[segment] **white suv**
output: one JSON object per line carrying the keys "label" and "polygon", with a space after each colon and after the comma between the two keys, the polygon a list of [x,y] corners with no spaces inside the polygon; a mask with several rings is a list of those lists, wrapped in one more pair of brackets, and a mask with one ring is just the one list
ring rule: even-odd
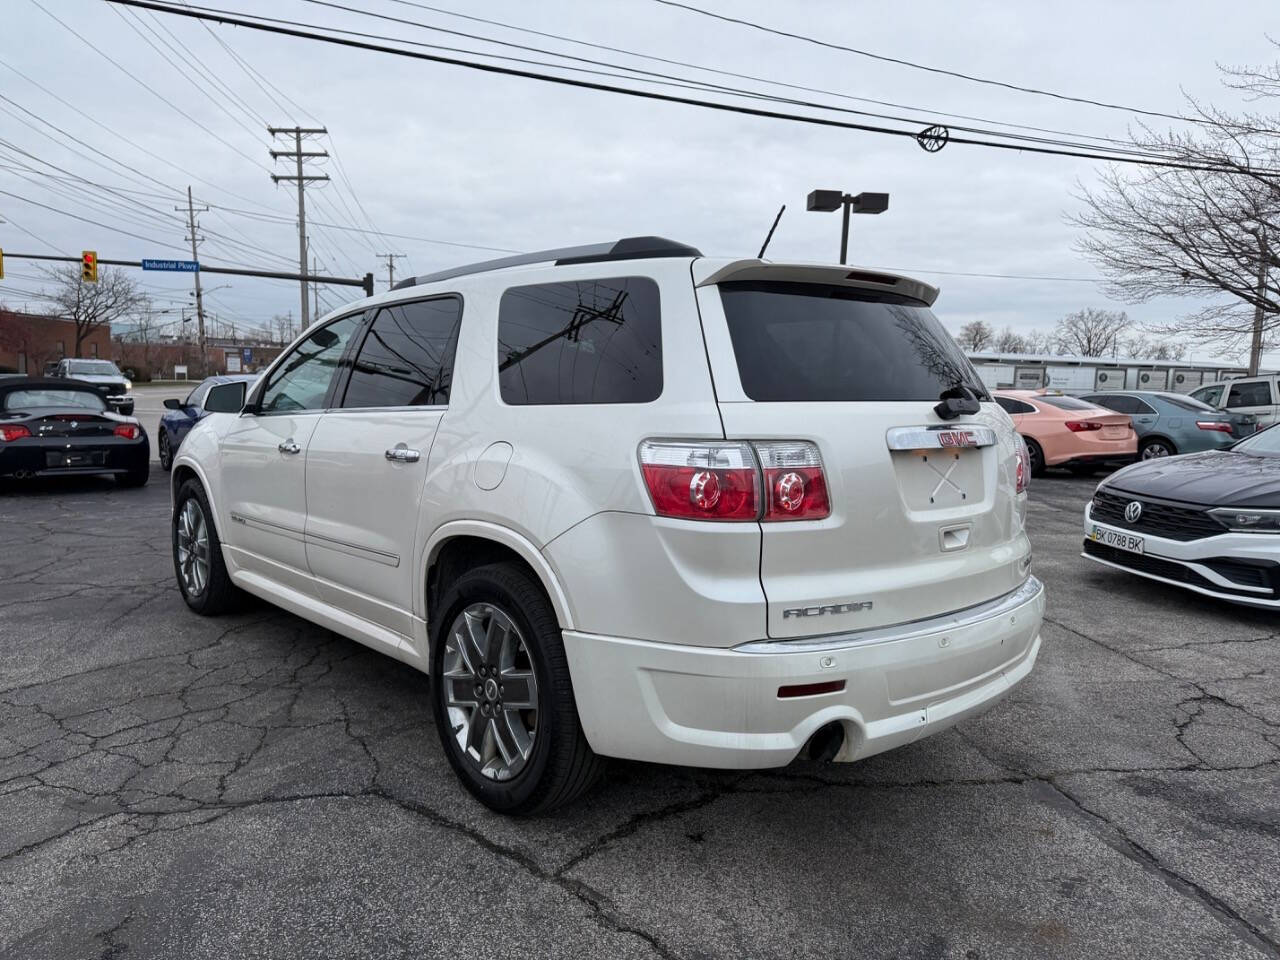
{"label": "white suv", "polygon": [[776,768],[804,755],[846,762],[912,741],[989,707],[1031,671],[1045,602],[1024,529],[1028,461],[1013,427],[929,309],[938,290],[916,280],[844,267],[705,259],[693,248],[652,237],[516,257],[411,280],[324,318],[306,331],[245,396],[245,384],[215,386],[173,464],[173,548],[179,588],[194,611],[218,613],[240,588],[431,674],[434,718],[447,756],[467,788],[493,809],[524,814],[569,801],[592,783],[605,756],[718,768]]}

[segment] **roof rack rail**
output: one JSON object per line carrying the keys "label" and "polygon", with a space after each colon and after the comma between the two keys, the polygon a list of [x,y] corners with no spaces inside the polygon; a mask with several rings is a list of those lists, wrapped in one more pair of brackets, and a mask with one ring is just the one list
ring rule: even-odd
{"label": "roof rack rail", "polygon": [[552,262],[558,265],[638,259],[681,257],[701,257],[702,253],[697,248],[661,237],[644,236],[621,239],[617,241],[539,251],[465,265],[430,274],[407,278],[395,284],[393,290],[479,273],[530,264]]}

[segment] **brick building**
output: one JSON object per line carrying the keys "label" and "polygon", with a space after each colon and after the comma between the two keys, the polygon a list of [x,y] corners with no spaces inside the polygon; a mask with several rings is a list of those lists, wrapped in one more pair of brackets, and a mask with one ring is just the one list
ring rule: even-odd
{"label": "brick building", "polygon": [[[75,326],[73,322],[50,317],[16,312],[0,308],[0,373],[27,373],[39,376],[45,364],[75,354]],[[186,366],[191,379],[202,376],[199,352],[195,344],[169,341],[145,343],[135,340],[112,339],[107,326],[91,331],[82,341],[80,356],[114,360],[120,368],[139,381],[174,377],[175,366]],[[234,354],[234,372],[253,372],[263,368],[281,352],[281,347],[267,344],[228,342],[208,346],[209,373],[225,373],[228,368],[227,354]]]}
{"label": "brick building", "polygon": [[[73,322],[52,317],[17,312],[0,308],[0,372],[15,372],[39,375],[45,363],[75,354],[76,330]],[[93,331],[85,337],[81,344],[80,356],[112,358],[113,349],[109,329],[104,326]]]}

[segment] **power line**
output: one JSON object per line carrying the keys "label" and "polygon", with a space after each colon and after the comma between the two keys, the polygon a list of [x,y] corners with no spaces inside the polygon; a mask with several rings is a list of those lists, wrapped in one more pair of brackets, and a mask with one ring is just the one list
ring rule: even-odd
{"label": "power line", "polygon": [[[703,81],[635,67],[585,58],[454,30],[399,17],[364,10],[330,0],[302,0],[307,3],[372,18],[467,38],[483,42],[611,69],[603,70],[573,66],[558,62],[530,59],[428,43],[328,26],[321,28],[330,32],[363,38],[397,42],[437,50],[625,80],[642,79],[656,85],[712,93],[717,93],[910,124],[919,129],[932,125],[932,121],[862,110]],[[1110,138],[1090,137],[1086,139],[1119,144],[1115,147],[1088,144],[978,127],[952,125],[953,130],[1028,142],[1090,149],[1134,156],[1166,157],[1161,154]],[[292,23],[278,18],[253,15],[262,22]],[[771,83],[760,78],[748,78],[758,82]],[[628,71],[620,74],[610,70]]]}
{"label": "power line", "polygon": [[[669,103],[674,103],[736,114],[915,139],[915,131],[763,109],[551,75],[531,71],[371,43],[297,28],[332,29],[296,21],[285,21],[293,26],[285,27],[263,22],[214,8],[177,8],[150,0],[107,0],[116,4],[154,10],[179,16],[244,27],[253,30],[465,68],[485,72]],[[1145,166],[1222,172],[1233,168],[1179,161],[1108,155],[1089,151],[1017,143],[1003,143],[972,138],[950,136],[949,143],[1081,159],[1090,159]]]}
{"label": "power line", "polygon": [[1175,114],[1075,96],[972,75],[873,52],[771,27],[752,21],[718,13],[673,0],[652,0],[657,3],[670,7],[682,9],[702,16],[747,27],[759,31],[798,40],[815,45],[915,69],[1015,91],[1099,107],[1150,116],[1198,123],[1204,121]]}
{"label": "power line", "polygon": [[[698,63],[644,53],[629,49],[521,26],[438,7],[412,0],[389,0],[394,3],[479,23],[593,49],[616,53],[649,61],[688,68],[713,74],[859,102],[895,109],[913,110],[942,117],[1044,133],[1122,144],[1126,142],[1115,138],[1042,127],[909,105],[763,77],[708,66]],[[635,70],[624,65],[618,65],[620,69]]]}

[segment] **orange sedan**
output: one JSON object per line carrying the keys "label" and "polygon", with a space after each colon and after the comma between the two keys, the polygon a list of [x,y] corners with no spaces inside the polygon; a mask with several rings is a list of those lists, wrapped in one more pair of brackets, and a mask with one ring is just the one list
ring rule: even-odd
{"label": "orange sedan", "polygon": [[1108,410],[1074,397],[1040,391],[1007,390],[994,393],[995,401],[1010,414],[1017,430],[1026,441],[1033,475],[1040,475],[1048,466],[1063,466],[1084,475],[1104,466],[1114,467],[1132,462],[1137,457],[1137,436],[1129,416]]}

